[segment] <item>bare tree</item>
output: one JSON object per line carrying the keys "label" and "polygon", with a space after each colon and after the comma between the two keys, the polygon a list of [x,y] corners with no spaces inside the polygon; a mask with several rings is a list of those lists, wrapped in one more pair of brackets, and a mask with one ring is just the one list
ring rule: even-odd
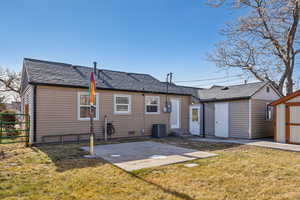
{"label": "bare tree", "polygon": [[300,0],[214,0],[210,0],[211,5],[215,6],[227,5],[234,9],[243,10],[245,14],[232,23],[226,24],[225,28],[221,30],[221,34],[225,37],[225,40],[217,44],[215,51],[209,54],[209,60],[215,62],[218,66],[228,68],[238,68],[253,75],[257,79],[261,81],[268,81],[283,94],[285,88],[287,94],[293,93],[293,76],[296,58],[300,53],[300,33],[298,29],[300,10]]}
{"label": "bare tree", "polygon": [[3,103],[4,104],[6,100],[6,96],[0,96],[0,108],[3,107]]}
{"label": "bare tree", "polygon": [[0,96],[3,97],[7,98],[8,96],[12,97],[10,98],[19,99],[20,95],[20,89],[21,73],[19,72],[15,72],[11,70],[7,69],[0,68]]}

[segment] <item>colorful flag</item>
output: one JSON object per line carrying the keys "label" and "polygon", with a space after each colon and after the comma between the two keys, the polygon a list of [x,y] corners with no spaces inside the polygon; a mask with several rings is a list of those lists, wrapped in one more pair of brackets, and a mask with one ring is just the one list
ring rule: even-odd
{"label": "colorful flag", "polygon": [[94,74],[92,71],[90,74],[89,90],[89,99],[90,105],[94,105],[95,103],[95,83]]}

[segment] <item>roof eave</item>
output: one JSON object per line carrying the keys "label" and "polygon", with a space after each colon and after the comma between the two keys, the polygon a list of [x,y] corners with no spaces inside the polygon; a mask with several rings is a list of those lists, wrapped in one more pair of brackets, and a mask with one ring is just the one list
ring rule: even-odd
{"label": "roof eave", "polygon": [[300,96],[300,90],[297,91],[287,96],[281,98],[275,101],[270,104],[272,106],[276,106],[280,104],[284,103],[290,100],[291,99],[296,98],[294,97]]}
{"label": "roof eave", "polygon": [[244,97],[237,97],[231,98],[215,99],[207,99],[201,100],[200,98],[200,102],[202,103],[217,102],[227,101],[242,100],[246,100],[251,98],[250,96],[246,96]]}
{"label": "roof eave", "polygon": [[[106,88],[96,87],[96,89],[100,90],[104,90],[121,91],[134,92],[149,93],[164,94],[175,95],[188,96],[192,96],[191,94],[177,93],[171,92],[165,93],[167,92],[148,91],[142,90],[130,90],[114,88]],[[59,84],[42,83],[36,82],[29,82],[29,84],[41,86],[47,86],[60,87],[73,88],[77,88],[88,89],[88,86],[75,85]]]}

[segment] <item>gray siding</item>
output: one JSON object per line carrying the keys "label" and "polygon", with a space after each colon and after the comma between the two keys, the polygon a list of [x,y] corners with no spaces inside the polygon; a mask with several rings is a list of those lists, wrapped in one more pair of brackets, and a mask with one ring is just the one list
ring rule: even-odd
{"label": "gray siding", "polygon": [[[234,101],[228,102],[229,104],[229,133],[229,137],[242,138],[249,138],[249,100],[241,100],[239,101]],[[215,135],[215,107],[213,102],[211,103],[205,103],[205,133],[208,135]]]}
{"label": "gray siding", "polygon": [[[112,91],[104,90],[98,90],[95,92],[99,94],[99,120],[94,120],[95,131],[97,139],[103,139],[104,116],[108,116],[108,121],[113,123],[116,131],[112,138],[147,136],[151,135],[152,124],[156,124],[161,123],[169,125],[170,119],[170,114],[163,112],[166,96],[161,94],[145,94],[151,96],[160,96],[160,114],[145,114],[144,94],[138,92]],[[78,92],[89,91],[85,89],[60,87],[44,86],[37,86],[37,143],[43,142],[42,141],[43,136],[71,134],[89,133],[89,120],[84,121],[78,120],[78,107],[77,103],[78,99]],[[180,129],[184,132],[188,132],[190,96],[168,95],[169,99],[175,98],[180,100],[181,104],[180,117],[181,122]],[[114,94],[126,94],[131,95],[131,114],[114,114]],[[52,139],[48,138],[44,142],[57,142],[59,138],[53,137]],[[75,140],[75,137],[65,137],[65,140]]]}
{"label": "gray siding", "polygon": [[251,101],[252,107],[251,105],[252,111],[252,138],[260,138],[273,136],[273,121],[269,121],[265,119],[265,117],[266,105],[272,102],[267,100],[262,100],[252,99]]}
{"label": "gray siding", "polygon": [[229,102],[229,137],[244,138],[249,138],[249,100],[242,100],[240,101],[235,101]]}
{"label": "gray siding", "polygon": [[33,128],[34,130],[33,123],[34,122],[33,115],[33,90],[34,90],[32,85],[28,85],[24,90],[21,96],[21,113],[25,113],[25,111],[24,109],[26,104],[30,105],[29,106],[30,125],[30,130],[29,137],[31,144],[33,141]]}
{"label": "gray siding", "polygon": [[24,93],[27,88],[28,84],[29,86],[27,72],[25,68],[23,67],[22,71],[21,82],[21,92]]}
{"label": "gray siding", "polygon": [[215,115],[214,111],[215,113],[214,103],[207,103],[203,104],[205,105],[205,133],[208,135],[214,135],[215,129]]}

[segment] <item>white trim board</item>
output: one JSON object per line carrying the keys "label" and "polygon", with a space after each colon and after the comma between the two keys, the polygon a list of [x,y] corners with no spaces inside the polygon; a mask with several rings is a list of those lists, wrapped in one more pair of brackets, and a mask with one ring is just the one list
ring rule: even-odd
{"label": "white trim board", "polygon": [[248,138],[251,139],[252,137],[252,102],[250,98],[248,102],[249,104],[249,129]]}

